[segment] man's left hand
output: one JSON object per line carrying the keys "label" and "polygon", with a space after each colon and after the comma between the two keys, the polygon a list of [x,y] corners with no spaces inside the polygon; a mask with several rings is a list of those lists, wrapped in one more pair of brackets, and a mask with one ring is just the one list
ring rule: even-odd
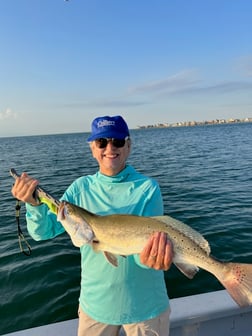
{"label": "man's left hand", "polygon": [[168,270],[172,264],[173,254],[173,249],[172,242],[167,238],[167,234],[163,232],[157,232],[152,235],[148,241],[146,245],[140,255],[140,259],[141,263],[151,268],[158,270]]}

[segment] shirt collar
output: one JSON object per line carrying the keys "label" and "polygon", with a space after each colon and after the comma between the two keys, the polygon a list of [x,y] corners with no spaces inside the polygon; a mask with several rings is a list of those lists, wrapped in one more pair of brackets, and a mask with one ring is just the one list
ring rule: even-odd
{"label": "shirt collar", "polygon": [[116,183],[121,182],[127,179],[129,175],[133,173],[135,171],[133,167],[129,165],[126,165],[126,166],[121,172],[116,175],[112,176],[108,176],[103,174],[99,172],[97,174],[99,178],[105,182]]}

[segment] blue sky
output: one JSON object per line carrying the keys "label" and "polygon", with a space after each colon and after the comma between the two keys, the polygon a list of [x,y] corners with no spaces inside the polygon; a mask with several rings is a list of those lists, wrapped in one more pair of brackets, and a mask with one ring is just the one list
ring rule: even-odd
{"label": "blue sky", "polygon": [[100,0],[0,0],[0,136],[5,136],[81,132],[89,131],[91,120],[97,116],[121,114],[127,121],[131,129],[139,125],[194,120],[200,121],[204,120],[252,117],[252,0],[246,0]]}

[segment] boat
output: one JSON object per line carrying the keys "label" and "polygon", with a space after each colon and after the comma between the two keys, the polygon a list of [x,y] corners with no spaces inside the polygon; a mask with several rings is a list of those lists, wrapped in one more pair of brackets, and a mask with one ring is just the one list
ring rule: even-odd
{"label": "boat", "polygon": [[[171,308],[170,331],[170,336],[252,336],[252,306],[240,308],[230,297],[226,290],[222,290],[213,292],[200,294],[185,297],[170,299]],[[78,318],[66,321],[51,324],[14,332],[5,335],[7,336],[77,336]],[[124,336],[123,329],[119,336]]]}

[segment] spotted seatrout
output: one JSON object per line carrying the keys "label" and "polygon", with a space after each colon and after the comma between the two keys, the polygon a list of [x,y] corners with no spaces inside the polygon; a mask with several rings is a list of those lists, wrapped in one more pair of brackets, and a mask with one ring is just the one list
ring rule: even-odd
{"label": "spotted seatrout", "polygon": [[62,202],[59,207],[58,214],[58,219],[68,232],[68,226],[77,225],[85,228],[89,226],[92,229],[93,235],[80,237],[76,240],[74,236],[71,237],[74,244],[79,247],[88,242],[96,252],[103,252],[108,261],[115,266],[117,266],[117,255],[124,255],[139,254],[143,249],[151,235],[155,232],[165,232],[173,243],[174,255],[173,262],[178,268],[183,273],[191,280],[197,272],[201,268],[213,274],[222,284],[227,290],[233,299],[241,306],[247,306],[252,304],[252,264],[230,263],[221,262],[210,256],[210,247],[208,243],[201,234],[190,227],[175,219],[168,216],[146,217],[130,215],[115,215],[99,216],[89,212],[82,208],[67,202]]}

